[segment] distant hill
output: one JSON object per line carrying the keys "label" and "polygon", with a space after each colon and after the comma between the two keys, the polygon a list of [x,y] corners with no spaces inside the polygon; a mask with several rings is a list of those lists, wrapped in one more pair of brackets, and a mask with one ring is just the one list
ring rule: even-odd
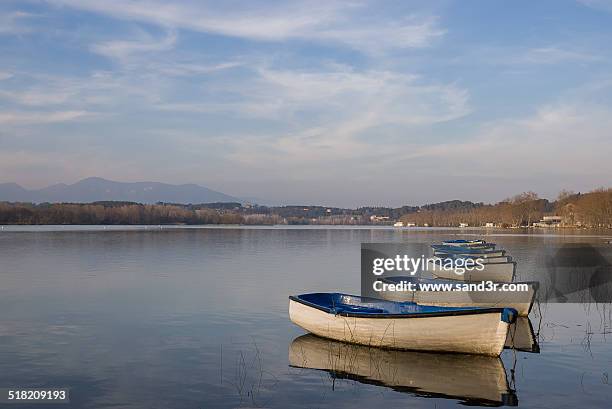
{"label": "distant hill", "polygon": [[0,184],[0,201],[41,203],[42,202],[71,202],[86,203],[98,201],[123,201],[143,203],[155,203],[159,202],[182,203],[241,202],[238,198],[194,184],[186,184],[178,185],[156,182],[132,182],[134,183],[112,181],[97,177],[90,177],[69,185],[63,184],[56,184],[40,189],[26,189],[15,183],[6,183]]}

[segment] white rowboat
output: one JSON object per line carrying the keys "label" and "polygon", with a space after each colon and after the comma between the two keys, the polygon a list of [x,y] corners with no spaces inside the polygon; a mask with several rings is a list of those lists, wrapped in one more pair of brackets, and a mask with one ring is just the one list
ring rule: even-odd
{"label": "white rowboat", "polygon": [[291,321],[313,334],[339,341],[371,346],[397,349],[468,353],[495,356],[499,356],[504,346],[509,325],[516,319],[517,311],[507,308],[485,308],[471,307],[461,308],[424,306],[413,303],[400,303],[337,293],[313,293],[290,297],[289,312]]}

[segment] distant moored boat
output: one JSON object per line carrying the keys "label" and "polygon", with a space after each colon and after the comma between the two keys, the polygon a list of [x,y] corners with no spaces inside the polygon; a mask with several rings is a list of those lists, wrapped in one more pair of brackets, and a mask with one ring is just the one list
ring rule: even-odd
{"label": "distant moored boat", "polygon": [[469,240],[461,239],[457,239],[455,240],[451,240],[443,241],[442,244],[444,245],[453,246],[468,247],[482,245],[486,243],[484,240],[477,239]]}
{"label": "distant moored boat", "polygon": [[489,247],[468,247],[448,245],[443,245],[435,244],[431,246],[434,251],[434,255],[443,255],[447,254],[460,255],[471,255],[478,256],[483,258],[488,257],[500,257],[505,255],[505,250],[499,250]]}

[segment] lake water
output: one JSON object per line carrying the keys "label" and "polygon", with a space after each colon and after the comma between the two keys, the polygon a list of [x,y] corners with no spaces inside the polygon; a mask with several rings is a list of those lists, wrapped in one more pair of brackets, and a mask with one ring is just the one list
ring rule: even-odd
{"label": "lake water", "polygon": [[[451,407],[463,403],[545,408],[610,407],[612,396],[612,336],[610,304],[545,304],[531,313],[530,321],[539,342],[539,353],[505,349],[500,360],[459,355],[359,350],[344,351],[342,346],[303,336],[305,332],[288,321],[287,307],[289,294],[319,291],[360,292],[360,243],[399,241],[414,243],[429,243],[459,236],[459,230],[315,228],[194,228],[4,227],[0,234],[0,387],[70,387],[71,403],[53,407],[88,408],[217,408],[262,407],[266,408]],[[487,238],[507,249],[518,262],[519,277],[538,275],[537,255],[548,246],[561,243],[602,243],[611,238],[593,235],[516,234],[512,231],[498,231]]]}

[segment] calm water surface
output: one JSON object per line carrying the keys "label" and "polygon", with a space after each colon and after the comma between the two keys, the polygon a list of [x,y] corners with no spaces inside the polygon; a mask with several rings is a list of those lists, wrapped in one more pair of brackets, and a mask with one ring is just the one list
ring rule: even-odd
{"label": "calm water surface", "polygon": [[[399,353],[352,348],[301,335],[305,332],[288,321],[288,295],[316,291],[339,291],[359,294],[360,242],[396,241],[427,243],[455,237],[460,231],[325,228],[186,228],[4,227],[0,234],[0,387],[71,387],[71,403],[54,407],[95,408],[216,408],[261,407],[267,408],[452,407],[462,403],[545,408],[610,407],[612,399],[612,331],[610,305],[544,304],[533,312],[529,320],[539,343],[540,353],[505,350],[500,360],[449,354]],[[605,242],[605,237],[509,234],[504,230],[489,238],[507,249],[518,262],[519,279],[538,275],[538,256],[544,248],[561,243]]]}

